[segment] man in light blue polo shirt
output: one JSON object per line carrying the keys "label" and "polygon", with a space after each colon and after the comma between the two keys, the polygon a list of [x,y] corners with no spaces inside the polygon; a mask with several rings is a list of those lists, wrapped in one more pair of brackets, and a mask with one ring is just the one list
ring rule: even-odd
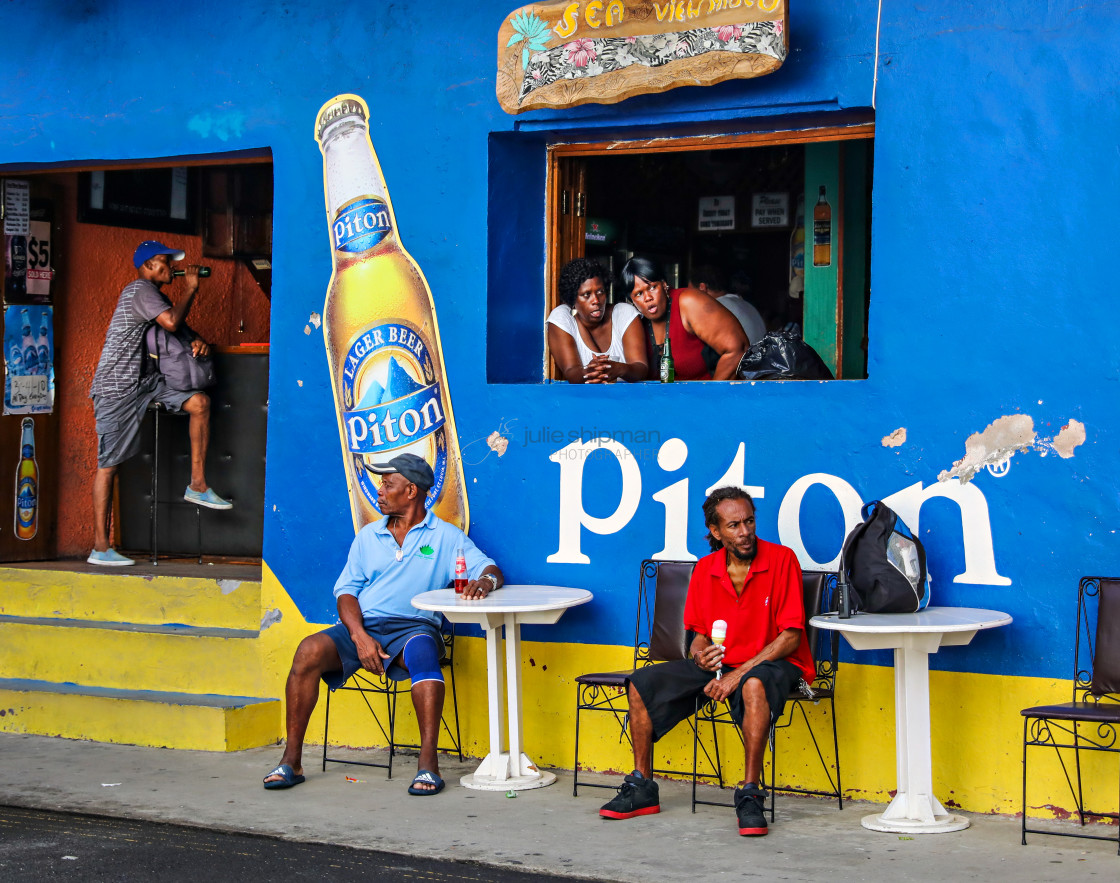
{"label": "man in light blue polo shirt", "polygon": [[444,684],[439,662],[443,647],[440,614],[418,610],[409,603],[417,594],[446,587],[453,580],[457,551],[463,551],[470,580],[462,593],[465,599],[481,599],[503,584],[503,575],[493,560],[484,555],[460,528],[445,522],[424,508],[425,495],[434,482],[433,471],[424,459],[412,454],[402,454],[385,463],[377,501],[384,518],[365,526],[355,537],[345,566],[334,587],[340,623],[303,640],[297,649],[286,685],[287,742],[280,764],[264,778],[265,789],[286,789],[304,781],[301,764],[304,735],[318,696],[320,678],[333,690],[343,685],[359,668],[397,680],[412,678],[411,694],[422,738],[417,774],[408,790],[413,795],[431,796],[443,789],[436,748],[444,699]]}

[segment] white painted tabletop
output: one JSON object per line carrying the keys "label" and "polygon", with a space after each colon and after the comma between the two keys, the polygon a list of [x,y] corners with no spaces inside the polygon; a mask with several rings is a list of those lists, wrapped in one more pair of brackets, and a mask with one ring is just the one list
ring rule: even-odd
{"label": "white painted tabletop", "polygon": [[1004,626],[1012,622],[1012,617],[1004,612],[985,609],[949,607],[930,607],[914,613],[858,613],[847,619],[841,619],[834,613],[818,615],[811,619],[811,625],[828,630],[857,633],[937,633],[970,632]]}
{"label": "white painted tabletop", "polygon": [[587,590],[545,585],[506,585],[488,594],[486,598],[474,600],[465,599],[452,589],[443,589],[422,593],[412,599],[412,605],[418,609],[447,613],[451,611],[476,611],[490,613],[528,613],[552,610],[561,610],[590,602],[594,596]]}

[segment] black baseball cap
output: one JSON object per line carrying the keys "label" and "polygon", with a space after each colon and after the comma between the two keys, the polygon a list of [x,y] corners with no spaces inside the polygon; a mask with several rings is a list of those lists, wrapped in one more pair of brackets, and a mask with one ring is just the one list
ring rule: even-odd
{"label": "black baseball cap", "polygon": [[426,491],[434,485],[435,480],[433,470],[423,458],[413,454],[405,453],[397,456],[382,464],[369,466],[371,471],[381,475],[396,473],[400,474],[410,481]]}

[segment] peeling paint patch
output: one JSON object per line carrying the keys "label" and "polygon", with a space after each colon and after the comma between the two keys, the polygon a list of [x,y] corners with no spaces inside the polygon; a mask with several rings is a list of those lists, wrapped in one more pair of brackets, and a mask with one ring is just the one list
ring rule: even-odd
{"label": "peeling paint patch", "polygon": [[226,579],[217,581],[223,596],[230,594],[238,589],[241,585],[243,581]]}
{"label": "peeling paint patch", "polygon": [[1086,441],[1086,432],[1084,424],[1072,418],[1059,432],[1053,441],[1052,446],[1061,458],[1068,459],[1074,456],[1074,449]]}
{"label": "peeling paint patch", "polygon": [[487,443],[490,449],[495,452],[501,457],[506,452],[508,445],[508,439],[503,436],[496,430],[487,437]]}
{"label": "peeling paint patch", "polygon": [[304,330],[305,335],[310,335],[311,331],[311,329],[310,325],[305,325]]}
{"label": "peeling paint patch", "polygon": [[941,482],[958,477],[962,483],[967,483],[980,468],[986,467],[996,478],[1007,474],[1009,461],[1015,453],[1033,450],[1045,458],[1052,450],[1064,459],[1072,458],[1077,447],[1085,443],[1087,437],[1085,425],[1076,419],[1070,419],[1053,439],[1036,436],[1032,417],[1028,415],[1008,415],[997,419],[981,432],[972,434],[966,441],[965,457],[955,462],[952,468],[941,472],[937,480]]}
{"label": "peeling paint patch", "polygon": [[197,114],[190,119],[187,124],[188,130],[197,134],[204,139],[212,135],[221,141],[228,141],[231,137],[240,138],[243,133],[245,118],[244,114],[239,112],[228,112],[215,115],[207,114]]}
{"label": "peeling paint patch", "polygon": [[905,443],[907,438],[907,431],[905,427],[900,427],[882,438],[881,442],[883,447],[897,447]]}
{"label": "peeling paint patch", "polygon": [[300,387],[304,386],[303,385],[303,381],[299,379],[297,379],[297,385]]}
{"label": "peeling paint patch", "polygon": [[321,319],[320,315],[316,312],[312,312],[309,317],[309,324],[318,330],[321,326]]}
{"label": "peeling paint patch", "polygon": [[1011,457],[1014,453],[1027,450],[1035,444],[1037,438],[1032,419],[1029,415],[1019,415],[1001,416],[982,431],[969,436],[965,443],[966,451],[964,458],[955,462],[951,469],[942,471],[938,476],[938,482],[944,482],[952,478],[958,478],[963,483],[970,481],[977,471],[985,466],[999,464]]}
{"label": "peeling paint patch", "polygon": [[278,623],[282,620],[282,612],[277,608],[273,608],[273,609],[265,613],[261,621],[260,628],[261,632]]}

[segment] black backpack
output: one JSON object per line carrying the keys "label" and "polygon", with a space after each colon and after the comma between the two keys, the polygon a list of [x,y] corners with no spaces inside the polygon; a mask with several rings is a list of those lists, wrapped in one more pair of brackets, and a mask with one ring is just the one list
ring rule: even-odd
{"label": "black backpack", "polygon": [[853,529],[845,540],[841,556],[839,582],[850,584],[850,612],[885,613],[917,612],[929,605],[930,591],[924,546],[890,508],[880,501],[873,501],[863,506],[861,513],[864,521]]}

